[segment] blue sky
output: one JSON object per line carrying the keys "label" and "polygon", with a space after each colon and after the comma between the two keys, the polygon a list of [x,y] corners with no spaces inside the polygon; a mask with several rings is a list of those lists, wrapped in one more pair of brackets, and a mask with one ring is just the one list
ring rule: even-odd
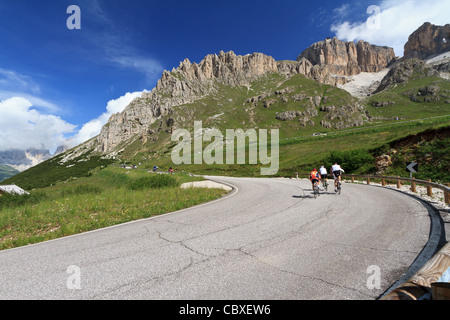
{"label": "blue sky", "polygon": [[[186,58],[193,62],[200,62],[206,54],[232,50],[237,54],[260,52],[273,56],[277,60],[293,60],[312,43],[337,35],[340,39],[350,41],[363,39],[375,44],[393,46],[399,56],[407,36],[427,20],[438,25],[448,23],[449,0],[423,1],[390,0],[378,1],[268,1],[264,0],[236,1],[86,0],[0,0],[0,150],[43,146],[52,150],[70,136],[77,136],[77,142],[94,135],[113,112],[121,111],[126,104],[144,90],[152,90],[164,69],[170,70]],[[81,11],[81,30],[69,30],[65,24],[70,15],[66,11],[70,5],[78,5]],[[372,5],[380,7],[381,24],[377,30],[367,30],[366,21],[372,15],[367,13],[367,8]]]}

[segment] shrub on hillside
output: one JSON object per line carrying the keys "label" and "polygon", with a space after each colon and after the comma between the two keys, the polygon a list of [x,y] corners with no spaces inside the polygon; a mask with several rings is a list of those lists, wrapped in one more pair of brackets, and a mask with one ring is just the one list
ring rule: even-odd
{"label": "shrub on hillside", "polygon": [[355,149],[357,150],[341,151],[334,151],[328,156],[326,160],[326,164],[327,168],[331,167],[335,163],[339,163],[346,173],[352,173],[360,168],[365,166],[368,164],[372,164],[374,160],[372,155],[370,155],[368,151],[361,149]]}
{"label": "shrub on hillside", "polygon": [[4,195],[0,196],[0,209],[5,208],[14,208],[29,204],[36,204],[43,200],[47,199],[48,195],[42,191],[35,191],[30,194],[26,194],[22,195],[5,193]]}
{"label": "shrub on hillside", "polygon": [[134,190],[153,189],[157,189],[173,187],[178,187],[180,183],[177,179],[172,176],[168,175],[160,174],[155,174],[153,175],[139,178],[133,181],[129,185],[130,189]]}

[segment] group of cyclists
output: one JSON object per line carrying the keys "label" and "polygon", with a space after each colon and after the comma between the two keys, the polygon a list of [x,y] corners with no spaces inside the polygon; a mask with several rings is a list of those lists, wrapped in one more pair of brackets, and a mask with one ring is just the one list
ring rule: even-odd
{"label": "group of cyclists", "polygon": [[[328,181],[328,174],[327,169],[323,166],[319,167],[319,172],[315,167],[312,172],[311,170],[310,176],[309,178],[312,184],[312,188],[314,191],[314,186],[316,182],[320,183],[321,180],[324,183]],[[338,181],[340,184],[341,180],[341,174],[345,172],[341,167],[341,166],[336,163],[331,167],[331,172],[334,178],[335,192],[337,192],[338,186]]]}

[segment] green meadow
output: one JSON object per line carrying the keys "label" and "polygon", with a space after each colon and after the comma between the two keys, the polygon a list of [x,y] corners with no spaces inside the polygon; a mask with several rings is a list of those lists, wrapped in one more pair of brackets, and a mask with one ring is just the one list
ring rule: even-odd
{"label": "green meadow", "polygon": [[4,195],[0,197],[0,250],[8,249],[98,229],[127,222],[151,217],[197,205],[222,197],[226,192],[219,189],[200,189],[196,188],[184,189],[180,188],[181,183],[203,179],[184,174],[176,174],[172,175],[150,173],[145,170],[129,170],[110,166],[87,177],[77,178],[48,187],[30,191],[30,195],[20,196]]}

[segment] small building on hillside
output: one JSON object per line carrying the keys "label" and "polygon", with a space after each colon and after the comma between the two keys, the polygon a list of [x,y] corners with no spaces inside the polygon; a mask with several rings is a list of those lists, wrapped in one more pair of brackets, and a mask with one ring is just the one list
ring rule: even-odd
{"label": "small building on hillside", "polygon": [[0,185],[0,196],[1,196],[6,193],[13,194],[21,195],[30,194],[16,185]]}

